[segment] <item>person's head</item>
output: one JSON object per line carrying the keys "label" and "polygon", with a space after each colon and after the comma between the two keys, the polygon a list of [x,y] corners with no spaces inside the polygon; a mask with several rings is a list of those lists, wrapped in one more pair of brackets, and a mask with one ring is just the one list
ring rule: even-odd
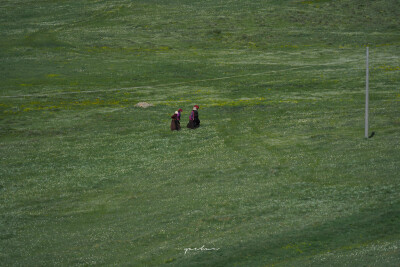
{"label": "person's head", "polygon": [[197,108],[195,109],[199,109],[199,106],[197,105],[193,106]]}
{"label": "person's head", "polygon": [[183,111],[180,107],[180,109],[178,109],[178,112],[182,112]]}
{"label": "person's head", "polygon": [[197,110],[196,105],[195,107],[194,105],[193,110]]}
{"label": "person's head", "polygon": [[177,112],[176,110],[174,114],[179,114],[178,110]]}

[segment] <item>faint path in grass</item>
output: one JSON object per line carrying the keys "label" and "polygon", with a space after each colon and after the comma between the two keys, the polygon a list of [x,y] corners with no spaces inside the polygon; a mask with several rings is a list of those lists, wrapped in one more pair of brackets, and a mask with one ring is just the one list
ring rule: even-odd
{"label": "faint path in grass", "polygon": [[[45,94],[29,94],[19,95],[11,96],[13,95],[0,96],[0,98],[11,98],[34,97],[43,97],[61,95],[81,94],[85,94],[103,92],[129,91],[130,90],[147,88],[166,87],[193,83],[202,82],[222,80],[237,78],[244,77],[264,75],[270,73],[275,73],[303,69],[312,67],[334,65],[338,64],[336,61],[332,63],[321,64],[311,65],[306,65],[295,67],[278,70],[270,70],[265,72],[253,73],[238,75],[227,76],[214,78],[194,80],[181,82],[163,84],[149,85],[132,87],[120,88],[109,89],[93,90],[75,91],[57,92]],[[355,62],[360,60],[356,59],[357,60],[347,60],[349,61],[339,63],[339,64]]]}

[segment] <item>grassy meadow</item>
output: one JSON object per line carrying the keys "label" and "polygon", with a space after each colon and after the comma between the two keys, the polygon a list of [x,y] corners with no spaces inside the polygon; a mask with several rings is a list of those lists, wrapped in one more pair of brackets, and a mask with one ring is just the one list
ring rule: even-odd
{"label": "grassy meadow", "polygon": [[[396,0],[252,0],[210,1],[166,0],[64,1],[0,0],[0,266],[78,266],[82,265],[129,266],[400,266],[400,3]],[[370,52],[370,132],[375,131],[374,138],[364,139],[365,75],[366,45]],[[194,104],[199,105],[200,128],[191,131],[185,127]],[[179,108],[183,109],[181,132],[170,132],[170,116]],[[148,108],[135,107],[140,101],[155,105]]]}

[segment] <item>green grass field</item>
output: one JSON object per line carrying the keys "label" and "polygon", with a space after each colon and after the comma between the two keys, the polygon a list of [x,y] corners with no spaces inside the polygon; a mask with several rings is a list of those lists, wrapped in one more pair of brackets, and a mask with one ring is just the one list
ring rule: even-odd
{"label": "green grass field", "polygon": [[[81,265],[164,266],[400,266],[400,3],[396,0],[255,0],[209,1],[168,0],[64,1],[0,0],[0,266],[77,266]],[[364,139],[365,75],[366,45],[370,51],[370,131],[376,133],[372,139]],[[200,106],[201,127],[195,130],[186,129],[190,109],[196,104]],[[170,132],[170,116],[179,108],[183,108],[182,131]],[[145,109],[134,106],[141,101],[155,105]]]}

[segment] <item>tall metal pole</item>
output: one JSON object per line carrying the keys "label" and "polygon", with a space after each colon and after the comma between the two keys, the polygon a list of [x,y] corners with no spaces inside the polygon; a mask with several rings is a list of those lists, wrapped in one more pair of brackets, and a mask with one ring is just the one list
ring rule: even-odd
{"label": "tall metal pole", "polygon": [[369,48],[367,45],[366,50],[366,89],[365,108],[365,138],[368,138],[368,113],[369,95]]}

